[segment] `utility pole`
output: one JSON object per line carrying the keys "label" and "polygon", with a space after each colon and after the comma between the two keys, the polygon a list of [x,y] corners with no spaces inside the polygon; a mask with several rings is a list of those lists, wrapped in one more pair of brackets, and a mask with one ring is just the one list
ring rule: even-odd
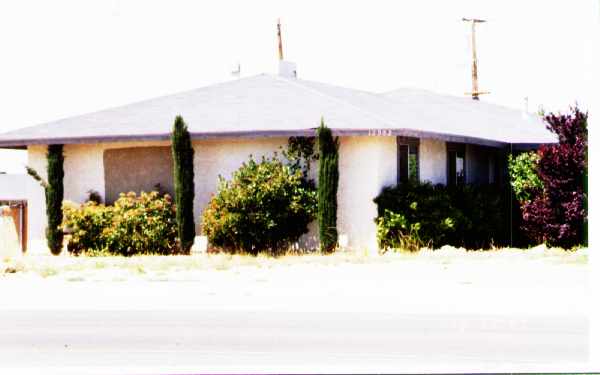
{"label": "utility pole", "polygon": [[476,42],[475,33],[476,29],[475,27],[477,23],[482,23],[487,21],[480,19],[471,19],[463,18],[462,20],[465,22],[471,22],[472,54],[472,92],[465,94],[467,95],[471,95],[473,100],[479,100],[479,95],[485,94],[489,94],[489,92],[480,92],[478,88],[477,62],[476,49]]}
{"label": "utility pole", "polygon": [[281,26],[280,19],[278,19],[277,28],[278,44],[279,56],[279,60],[283,60],[283,50],[282,43]]}

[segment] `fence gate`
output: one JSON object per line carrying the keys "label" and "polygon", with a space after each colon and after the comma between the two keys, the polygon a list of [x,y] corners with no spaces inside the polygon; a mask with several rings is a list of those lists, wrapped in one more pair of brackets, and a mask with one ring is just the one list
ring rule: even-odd
{"label": "fence gate", "polygon": [[27,200],[0,200],[0,206],[9,206],[11,211],[11,215],[15,224],[18,237],[23,252],[27,252],[27,227],[28,229],[27,220]]}

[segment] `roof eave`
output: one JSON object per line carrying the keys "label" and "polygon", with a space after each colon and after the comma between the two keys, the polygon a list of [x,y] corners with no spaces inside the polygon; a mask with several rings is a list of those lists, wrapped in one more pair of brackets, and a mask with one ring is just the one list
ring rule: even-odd
{"label": "roof eave", "polygon": [[[363,129],[332,129],[332,133],[337,136],[401,136],[436,139],[451,142],[472,144],[500,148],[510,145],[523,149],[530,148],[544,144],[549,144],[554,142],[524,143],[513,143],[477,137],[410,129],[375,129],[365,128]],[[164,133],[160,134],[130,135],[97,136],[70,138],[47,138],[0,140],[0,148],[17,149],[24,149],[29,145],[74,144],[110,143],[125,142],[165,141],[170,139],[171,133]],[[315,136],[315,128],[308,129],[286,130],[244,131],[202,132],[190,132],[191,138],[195,140],[210,139],[245,138],[285,137],[300,136]]]}

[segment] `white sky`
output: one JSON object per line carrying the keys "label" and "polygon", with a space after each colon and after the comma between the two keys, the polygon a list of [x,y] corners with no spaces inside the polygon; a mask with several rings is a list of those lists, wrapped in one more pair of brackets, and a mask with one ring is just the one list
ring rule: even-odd
{"label": "white sky", "polygon": [[[590,108],[597,85],[590,82],[595,76],[595,64],[600,63],[597,50],[600,9],[596,0],[558,1],[377,1],[227,1],[211,2],[187,1],[53,0],[1,2],[0,10],[0,132],[233,79],[229,73],[240,61],[243,76],[277,71],[276,20],[282,18],[285,58],[297,63],[300,78],[379,92],[409,86],[458,95],[470,90],[470,58],[469,29],[461,17],[483,18],[490,21],[477,27],[480,89],[492,91],[483,100],[519,108],[523,107],[524,97],[529,96],[529,109],[535,111],[541,103],[548,110],[563,110],[577,101],[585,108]],[[0,151],[0,171],[19,172],[27,160],[23,152]]]}

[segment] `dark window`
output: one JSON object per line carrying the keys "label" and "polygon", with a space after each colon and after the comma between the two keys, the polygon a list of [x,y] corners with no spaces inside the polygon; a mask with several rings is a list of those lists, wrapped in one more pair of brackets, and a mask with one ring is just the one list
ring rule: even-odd
{"label": "dark window", "polygon": [[465,149],[465,144],[453,143],[447,142],[447,159],[448,163],[447,170],[447,184],[450,186],[464,184],[466,181],[466,172]]}
{"label": "dark window", "polygon": [[496,184],[497,180],[497,165],[496,156],[493,152],[488,155],[488,173],[489,171],[488,178],[488,183],[491,184]]}
{"label": "dark window", "polygon": [[409,181],[419,181],[419,138],[403,137],[397,137],[398,169],[397,167],[398,183]]}

